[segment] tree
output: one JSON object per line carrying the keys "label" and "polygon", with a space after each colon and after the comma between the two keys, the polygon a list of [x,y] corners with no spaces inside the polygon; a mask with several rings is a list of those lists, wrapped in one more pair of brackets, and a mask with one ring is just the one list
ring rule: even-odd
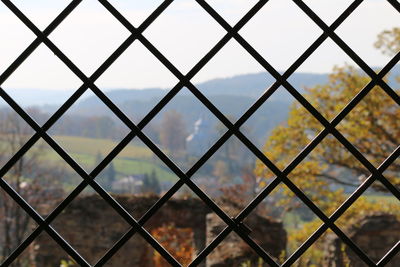
{"label": "tree", "polygon": [[[336,128],[369,160],[377,167],[397,147],[400,134],[400,110],[398,106],[380,87],[376,86],[371,91]],[[323,141],[300,166],[293,171],[291,176],[294,182],[310,196],[315,201],[324,207],[324,202],[329,203],[328,199],[337,198],[340,190],[332,191],[332,184],[355,187],[371,174],[333,136],[329,135]],[[316,135],[322,128],[319,122],[314,118],[299,104],[294,104],[291,108],[287,124],[276,127],[267,141],[264,148],[267,156],[281,168],[285,167],[298,153],[305,146],[310,142],[310,138]],[[329,83],[306,89],[305,97],[330,121],[355,95],[362,88],[370,81],[369,77],[353,67],[346,66],[341,68],[335,68],[329,79]],[[375,46],[388,54],[395,54],[400,48],[400,28],[394,28],[379,35]],[[385,173],[386,177],[396,185],[400,185],[399,179],[400,163],[396,161]],[[262,177],[268,177],[272,176],[271,172],[259,162],[255,172]],[[283,191],[285,195],[292,196],[290,190]],[[362,178],[357,180],[353,177]]]}
{"label": "tree", "polygon": [[[353,189],[361,184],[370,173],[334,136],[329,135],[290,173],[288,178],[302,190],[324,212],[329,216],[346,198],[345,189]],[[400,138],[400,107],[380,87],[375,86],[368,94],[345,118],[336,128],[376,167],[380,164],[398,147]],[[263,150],[266,156],[276,164],[278,168],[283,169],[324,127],[303,107],[299,104],[292,104],[287,123],[276,127],[266,142]],[[369,77],[353,67],[345,66],[340,68],[336,67],[329,77],[329,83],[306,89],[305,98],[328,120],[333,119],[359,91],[370,81]],[[340,227],[348,226],[363,214],[377,212],[385,212],[395,214],[400,218],[400,209],[397,203],[382,200],[379,204],[362,196],[336,223]],[[289,252],[291,252],[304,242],[321,223],[317,218],[304,224],[300,229],[289,230]],[[381,33],[375,45],[385,53],[392,54],[399,50],[400,28]],[[321,265],[322,245],[324,238],[320,238],[313,249],[309,249],[303,258],[308,260],[308,263],[297,262],[297,266]],[[289,209],[298,208],[299,204],[294,195],[286,186],[273,192],[280,196],[280,203]],[[400,163],[397,159],[384,174],[395,186],[400,187]],[[270,181],[275,175],[264,165],[258,160],[255,170],[256,175],[266,181]],[[373,190],[382,190],[386,189],[379,183],[374,183]],[[398,94],[400,89],[394,88]]]}
{"label": "tree", "polygon": [[[217,199],[222,205],[230,208],[236,213],[244,209],[249,202],[255,198],[260,189],[259,181],[252,169],[253,166],[247,166],[242,168],[241,173],[241,183],[235,184],[231,184],[228,182],[223,184],[228,184],[221,187],[220,190],[223,194]],[[263,203],[257,206],[256,210],[258,214],[265,214],[266,210],[266,205]]]}
{"label": "tree", "polygon": [[149,175],[147,173],[145,174],[144,175],[142,188],[142,192],[145,193],[152,192],[150,191],[151,189],[151,183],[149,177]]}
{"label": "tree", "polygon": [[382,50],[382,52],[389,55],[393,55],[399,52],[400,50],[400,28],[395,27],[390,30],[386,30],[381,33],[378,35],[378,39],[375,44],[375,47]]}
{"label": "tree", "polygon": [[160,194],[161,192],[161,187],[158,179],[156,175],[155,170],[154,170],[150,173],[152,174],[145,174],[143,180],[142,192],[145,193],[151,193]]}
{"label": "tree", "polygon": [[186,147],[186,141],[187,133],[185,123],[181,114],[174,110],[169,111],[165,112],[161,123],[160,136],[160,141],[162,146],[168,150],[170,156],[178,156],[184,152]]}
{"label": "tree", "polygon": [[95,164],[94,168],[95,168],[102,162],[103,158],[103,157],[100,151],[97,151],[96,155]]}
{"label": "tree", "polygon": [[113,183],[116,181],[116,173],[115,169],[114,164],[115,163],[111,162],[108,167],[106,171],[105,177],[106,179],[106,183],[108,190],[111,190],[112,188]]}
{"label": "tree", "polygon": [[[395,102],[379,87],[375,87],[371,91],[337,127],[340,132],[344,134],[351,143],[377,167],[388,155],[396,149],[400,135],[400,110]],[[316,202],[327,209],[330,204],[328,200],[337,197],[338,190],[332,192],[332,184],[357,187],[362,181],[353,177],[366,177],[370,175],[369,171],[334,137],[329,135],[322,142],[291,174],[291,179]],[[294,104],[291,109],[287,124],[279,126],[274,129],[264,148],[265,154],[280,168],[284,168],[298,153],[304,147],[310,142],[311,137],[315,136],[322,128],[319,122],[313,117],[299,104]],[[330,76],[330,83],[307,89],[306,97],[327,119],[332,119],[370,79],[352,67],[347,66],[343,68],[336,68]],[[400,165],[395,163],[385,175],[392,181],[400,186],[398,174],[400,170]],[[267,178],[272,176],[271,171],[259,162],[256,169],[257,175]],[[293,196],[289,189],[284,195]]]}
{"label": "tree", "polygon": [[[54,200],[62,195],[62,188],[54,182],[54,177],[61,177],[63,174],[61,170],[55,166],[50,166],[42,163],[41,156],[43,153],[43,146],[39,144],[23,155],[20,159],[9,171],[3,178],[11,185],[16,192],[36,210],[41,213],[46,212],[50,212],[45,207],[51,207]],[[32,220],[28,214],[24,212],[22,208],[4,191],[0,189],[0,262],[8,256],[24,239],[31,230],[33,226]],[[9,111],[6,111],[1,114],[0,123],[0,161],[2,165],[24,145],[32,133],[32,129],[24,123],[16,114]],[[15,261],[13,266],[28,266],[29,261],[29,257],[18,257]]]}
{"label": "tree", "polygon": [[152,184],[153,192],[157,194],[160,194],[161,192],[161,187],[159,181],[159,180],[154,169],[153,169],[150,175],[150,180]]}
{"label": "tree", "polygon": [[[151,234],[158,240],[165,249],[171,253],[173,257],[177,260],[183,265],[189,265],[193,259],[194,254],[195,252],[193,242],[193,229],[189,228],[178,228],[173,224],[167,224],[152,230]],[[154,266],[159,267],[165,267],[172,266],[156,251],[153,258]]]}

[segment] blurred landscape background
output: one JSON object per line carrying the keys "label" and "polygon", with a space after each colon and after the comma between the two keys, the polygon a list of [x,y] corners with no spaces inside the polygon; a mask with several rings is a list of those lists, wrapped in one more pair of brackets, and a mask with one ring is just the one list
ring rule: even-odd
{"label": "blurred landscape background", "polygon": [[[335,127],[343,137],[330,133],[292,170],[251,213],[246,224],[254,230],[252,238],[279,263],[284,263],[324,222],[289,188],[291,182],[327,216],[331,216],[360,186],[371,181],[371,185],[335,223],[348,236],[377,263],[400,240],[399,161],[397,156],[379,179],[370,175],[399,147],[400,133],[399,85],[400,65],[395,64],[380,84],[372,84],[369,92]],[[389,1],[367,0],[337,30],[338,35],[361,57],[355,63],[334,41],[327,39],[288,79],[289,84],[328,121],[332,121],[357,94],[371,82],[370,74],[379,72],[400,50],[399,14]],[[187,88],[183,87],[142,130],[183,172],[189,171],[228,130]],[[273,182],[277,175],[234,134],[189,178],[233,219]],[[325,128],[286,88],[280,86],[240,128],[241,132],[282,172]],[[233,123],[240,119],[249,109],[276,81],[236,40],[230,40],[191,80],[195,87]],[[136,41],[93,83],[136,124],[148,119],[150,111],[180,82],[148,49],[143,41]],[[94,179],[138,220],[180,180],[180,179],[141,139],[135,136]],[[89,88],[47,132],[89,175],[131,131]],[[1,90],[10,96],[40,125],[44,125],[82,83],[57,57],[56,53],[42,44],[9,76],[0,81]],[[143,36],[185,75],[226,33],[194,0],[175,0],[144,32]],[[239,32],[281,75],[301,55],[322,32],[293,1],[272,0]],[[166,212],[144,225],[154,238],[186,267],[226,226],[199,198],[188,186],[183,185],[169,201]],[[80,175],[41,137],[7,172],[2,178],[45,218],[83,181]],[[49,37],[88,77],[130,34],[98,1],[84,1]],[[94,264],[125,232],[128,227],[118,220],[89,185],[51,225]],[[7,259],[38,225],[10,197],[4,190],[0,188],[0,263]],[[295,262],[292,266],[365,266],[330,228]],[[0,98],[0,167],[5,166],[36,132],[4,101]],[[0,75],[5,72],[12,62],[35,37],[4,4],[0,4],[0,35],[5,37],[0,43]],[[268,266],[237,236],[231,233],[202,266]],[[52,240],[42,237],[17,258],[13,266],[76,266],[74,260],[63,252],[50,253]],[[14,2],[42,31],[68,2],[39,0],[37,4]],[[156,251],[135,237],[124,254],[109,266],[120,266],[129,261],[126,255],[136,247],[144,247],[135,256],[141,266],[170,266]],[[207,1],[233,26],[257,1],[216,1]],[[138,27],[162,1],[140,1],[136,4],[111,1]],[[352,1],[310,1],[304,1],[329,25]],[[92,227],[90,218],[95,218],[93,234],[112,232],[111,238],[100,242],[80,235],[86,231],[78,226]],[[353,146],[366,160],[359,161],[347,146]],[[400,256],[395,256],[387,266],[397,266]],[[359,61],[365,62],[371,69],[360,69]],[[191,208],[200,214],[198,218],[189,213]],[[80,221],[74,219],[74,214],[81,214]]]}

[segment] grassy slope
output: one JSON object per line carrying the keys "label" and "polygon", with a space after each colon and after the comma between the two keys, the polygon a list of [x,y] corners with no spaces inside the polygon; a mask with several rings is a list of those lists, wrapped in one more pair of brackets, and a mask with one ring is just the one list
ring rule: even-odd
{"label": "grassy slope", "polygon": [[[136,144],[130,143],[124,150],[119,153],[117,157],[113,161],[117,173],[117,177],[121,177],[131,175],[137,175],[146,173],[150,173],[154,170],[161,181],[176,181],[177,179],[159,160],[155,160],[152,151],[146,147]],[[97,155],[100,154],[104,157],[117,145],[117,142],[107,139],[96,139],[80,137],[62,136],[54,136],[53,138],[69,153],[71,157],[77,161],[86,171],[90,171],[95,167]],[[43,155],[44,159],[57,163],[64,164],[62,160],[55,151],[53,151],[50,147],[46,146],[47,153]]]}
{"label": "grassy slope", "polygon": [[[54,139],[63,147],[69,152],[77,154],[83,154],[88,155],[95,156],[99,153],[104,156],[108,154],[118,143],[112,140],[108,139],[97,139],[80,137],[64,136],[55,136]],[[152,152],[148,148],[143,146],[129,144],[119,155],[119,157],[138,158],[147,159],[152,157]]]}

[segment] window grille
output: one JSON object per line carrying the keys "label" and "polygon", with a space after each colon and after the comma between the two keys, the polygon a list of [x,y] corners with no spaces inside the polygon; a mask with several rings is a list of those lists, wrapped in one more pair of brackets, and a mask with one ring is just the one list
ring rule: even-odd
{"label": "window grille", "polygon": [[[92,187],[131,227],[123,236],[94,266],[103,266],[135,233],[140,235],[173,266],[180,266],[179,262],[154,239],[142,226],[185,184],[215,213],[226,223],[226,227],[193,261],[189,266],[196,266],[232,232],[238,234],[269,266],[280,266],[272,257],[249,236],[249,232],[243,221],[280,183],[284,184],[324,222],[281,266],[291,266],[326,230],[330,229],[369,266],[384,266],[400,251],[400,241],[378,262],[374,262],[343,232],[335,225],[335,221],[378,179],[396,198],[400,200],[400,191],[381,174],[398,158],[400,151],[399,146],[377,169],[335,128],[368,93],[376,85],[380,86],[400,106],[400,96],[382,79],[400,60],[400,53],[396,54],[378,74],[334,32],[359,6],[364,0],[355,0],[331,25],[327,25],[311,8],[301,0],[292,0],[323,32],[301,56],[281,75],[239,34],[239,30],[267,4],[269,0],[259,0],[233,27],[204,0],[194,0],[217,22],[226,30],[226,35],[186,74],[182,73],[142,34],[174,0],[166,0],[138,27],[134,27],[108,0],[98,0],[131,34],[97,69],[90,77],[86,76],[48,37],[61,23],[83,0],[73,0],[42,32],[9,0],[1,0],[37,37],[0,76],[0,85],[43,43],[82,81],[82,85],[54,114],[47,122],[40,126],[0,87],[0,95],[36,132],[27,142],[0,170],[0,185],[32,218],[39,225],[13,252],[4,262],[4,266],[10,265],[34,240],[42,231],[46,231],[80,266],[92,266],[49,225],[88,185]],[[228,129],[212,147],[185,173],[141,131],[183,87],[188,88]],[[233,38],[277,80],[234,124],[222,113],[196,87],[190,80]],[[140,42],[166,67],[180,80],[175,86],[139,123],[135,124],[96,86],[95,82],[126,49],[135,41]],[[281,85],[324,126],[323,130],[308,144],[284,170],[277,168],[239,129]],[[234,218],[230,217],[190,179],[208,159],[234,134],[255,156],[274,172],[276,178],[258,194],[256,198]],[[180,179],[167,193],[138,220],[134,218],[111,196],[94,179],[117,155],[131,140],[137,137],[151,149]],[[287,80],[328,37],[332,40],[366,73],[370,76],[371,80],[332,121],[326,120]],[[57,121],[87,90],[91,90],[111,111],[129,127],[130,132],[102,161],[94,170],[88,173],[77,164],[75,160],[52,139],[47,132]],[[372,173],[329,218],[286,176],[330,133]],[[41,137],[82,177],[82,181],[51,214],[44,218],[40,215],[2,178],[12,167]],[[387,0],[399,13],[400,3],[395,0]]]}

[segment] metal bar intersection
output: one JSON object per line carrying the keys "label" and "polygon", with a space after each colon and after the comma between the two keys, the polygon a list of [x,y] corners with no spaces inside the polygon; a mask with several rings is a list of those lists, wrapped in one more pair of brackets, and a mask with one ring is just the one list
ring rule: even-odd
{"label": "metal bar intersection", "polygon": [[[248,236],[240,224],[251,212],[260,203],[282,182],[289,187],[297,197],[313,211],[323,222],[319,229],[284,262],[282,266],[291,266],[329,227],[369,266],[382,266],[400,251],[400,243],[397,244],[376,264],[335,225],[335,221],[349,208],[376,179],[380,180],[389,191],[400,200],[400,192],[382,174],[398,157],[400,153],[399,146],[377,169],[335,128],[344,118],[368,93],[375,85],[379,85],[396,103],[400,105],[400,98],[395,91],[386,84],[383,78],[400,59],[400,52],[377,74],[334,32],[364,0],[355,0],[338,18],[330,27],[301,0],[292,0],[324,33],[281,75],[238,33],[269,1],[261,0],[232,28],[205,0],[195,0],[227,33],[185,76],[174,65],[145,38],[142,34],[174,0],[166,0],[136,29],[108,0],[98,0],[131,34],[118,48],[89,78],[47,38],[83,0],[73,0],[42,33],[10,0],[1,0],[37,37],[0,77],[0,85],[19,67],[40,44],[44,44],[76,75],[82,80],[83,84],[41,128],[38,124],[0,87],[0,95],[36,132],[28,141],[0,170],[0,178],[13,166],[41,137],[84,179],[60,205],[46,218],[42,218],[2,177],[0,185],[39,225],[34,231],[6,260],[3,265],[10,265],[44,229],[80,266],[92,266],[49,225],[63,210],[71,202],[89,185],[132,227],[94,266],[102,266],[137,232],[143,237],[173,266],[180,266],[179,262],[152,237],[142,226],[185,184],[228,225],[194,260],[189,266],[197,266],[233,230],[271,266],[279,266],[269,254]],[[183,87],[187,87],[199,101],[227,127],[227,132],[185,173],[171,160],[141,131]],[[231,123],[190,81],[233,37],[242,47],[277,80],[244,114],[236,123]],[[135,125],[94,83],[135,40],[140,42],[165,66],[178,78],[179,82],[149,113],[143,120]],[[236,136],[244,145],[277,176],[236,218],[231,218],[198,187],[190,178],[232,135]],[[96,182],[95,178],[135,136],[139,138],[181,179],[141,218],[137,221],[111,196]],[[281,85],[325,127],[297,156],[283,171],[279,170],[239,129]],[[103,160],[90,174],[86,173],[46,132],[79,98],[88,89],[92,90],[96,95],[131,131]],[[331,39],[363,70],[370,76],[371,80],[331,122],[327,121],[287,80],[327,38]],[[287,176],[328,134],[332,134],[340,142],[371,172],[371,176],[328,218]],[[398,1],[387,0],[400,13]]]}

